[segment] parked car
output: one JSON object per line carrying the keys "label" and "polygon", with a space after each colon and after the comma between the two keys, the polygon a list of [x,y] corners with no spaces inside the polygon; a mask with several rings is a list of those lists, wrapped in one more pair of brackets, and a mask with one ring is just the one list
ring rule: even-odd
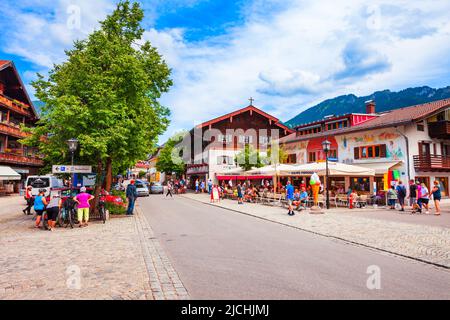
{"label": "parked car", "polygon": [[136,183],[137,192],[139,197],[143,197],[143,196],[147,197],[151,194],[150,193],[148,188],[145,183],[139,182]]}
{"label": "parked car", "polygon": [[124,191],[127,189],[122,185],[124,184],[115,184],[112,186],[112,190],[120,191]]}
{"label": "parked car", "polygon": [[45,197],[49,198],[53,192],[60,192],[65,189],[64,185],[63,180],[51,175],[45,176],[29,176],[26,181],[26,186],[32,186],[32,196],[36,196],[39,194],[39,190],[45,190]]}
{"label": "parked car", "polygon": [[164,188],[162,184],[160,183],[153,183],[150,188],[151,195],[152,194],[163,194],[164,192]]}

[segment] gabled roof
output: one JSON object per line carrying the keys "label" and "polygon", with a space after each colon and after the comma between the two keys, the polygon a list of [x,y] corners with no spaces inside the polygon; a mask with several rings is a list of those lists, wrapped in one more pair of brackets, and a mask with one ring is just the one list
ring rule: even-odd
{"label": "gabled roof", "polygon": [[8,68],[12,68],[12,70],[20,85],[28,104],[31,108],[36,119],[38,119],[39,115],[36,110],[34,106],[32,101],[29,96],[25,86],[17,70],[13,61],[5,60],[0,60],[0,71],[2,71]]}
{"label": "gabled roof", "polygon": [[279,119],[255,107],[251,105],[250,106],[243,108],[214,119],[208,121],[201,124],[196,127],[198,128],[202,128],[219,122],[230,118],[247,112],[255,112],[268,119],[273,121],[274,124],[287,131],[288,132],[293,132],[293,130],[281,123]]}
{"label": "gabled roof", "polygon": [[393,110],[382,114],[378,117],[356,126],[333,130],[325,131],[320,133],[302,136],[298,137],[294,134],[280,139],[280,142],[286,143],[298,141],[308,140],[319,137],[333,136],[346,134],[368,130],[380,129],[382,128],[395,127],[423,120],[449,107],[450,107],[450,98],[427,103]]}
{"label": "gabled roof", "polygon": [[1,70],[6,67],[12,62],[10,61],[4,60],[0,60],[0,70]]}

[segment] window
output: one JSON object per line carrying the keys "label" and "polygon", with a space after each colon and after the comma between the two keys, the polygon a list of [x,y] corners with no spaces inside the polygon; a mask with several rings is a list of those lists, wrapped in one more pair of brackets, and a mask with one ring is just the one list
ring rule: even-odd
{"label": "window", "polygon": [[316,162],[316,153],[314,152],[309,152],[308,157],[308,162],[313,163],[311,162]]}
{"label": "window", "polygon": [[231,135],[224,135],[220,134],[218,137],[218,141],[225,143],[231,143],[232,141],[233,136]]}
{"label": "window", "polygon": [[425,131],[425,127],[423,123],[418,123],[417,126],[417,130],[419,131],[423,131],[421,132]]}
{"label": "window", "polygon": [[239,143],[245,144],[249,144],[253,143],[253,137],[251,136],[239,136]]}
{"label": "window", "polygon": [[354,159],[358,159],[377,158],[385,158],[386,156],[386,146],[385,144],[383,145],[377,145],[369,146],[355,147],[354,150]]}
{"label": "window", "polygon": [[260,136],[260,143],[263,144],[269,144],[271,141],[271,137],[265,136]]}
{"label": "window", "polygon": [[217,159],[217,164],[220,165],[232,165],[233,163],[233,158],[229,156],[218,156]]}
{"label": "window", "polygon": [[288,157],[286,163],[289,164],[295,164],[296,162],[296,154],[292,154],[288,155]]}

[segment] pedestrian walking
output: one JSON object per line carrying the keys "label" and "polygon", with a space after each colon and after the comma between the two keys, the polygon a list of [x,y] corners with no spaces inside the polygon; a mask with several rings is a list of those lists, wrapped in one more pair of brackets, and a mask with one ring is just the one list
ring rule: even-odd
{"label": "pedestrian walking", "polygon": [[388,205],[389,205],[391,210],[395,210],[395,205],[398,198],[397,193],[395,186],[396,185],[392,185],[388,192]]}
{"label": "pedestrian walking", "polygon": [[208,193],[211,194],[213,185],[213,183],[211,179],[212,178],[208,179]]}
{"label": "pedestrian walking", "polygon": [[31,209],[33,206],[34,198],[33,200],[32,191],[32,186],[28,186],[26,189],[25,197],[27,204],[26,208],[23,211],[23,213],[27,215],[31,215]]}
{"label": "pedestrian walking", "polygon": [[201,193],[205,193],[205,183],[203,179],[200,184]]}
{"label": "pedestrian walking", "polygon": [[88,193],[87,193],[87,188],[83,187],[80,190],[80,194],[79,194],[72,199],[78,204],[77,209],[77,213],[79,225],[80,228],[85,227],[87,227],[89,222],[90,216],[90,204],[89,202],[95,198],[94,196]]}
{"label": "pedestrian walking", "polygon": [[409,204],[411,207],[413,211],[415,211],[417,204],[417,185],[413,179],[410,180],[409,190],[409,194],[408,196],[409,200]]}
{"label": "pedestrian walking", "polygon": [[426,183],[421,183],[420,186],[420,188],[418,192],[420,192],[420,194],[418,197],[419,213],[422,213],[423,208],[425,208],[426,209],[425,214],[429,214],[429,195],[430,197],[429,191],[425,184]]}
{"label": "pedestrian walking", "polygon": [[195,192],[196,194],[199,193],[199,188],[200,184],[198,179],[196,179],[195,184]]}
{"label": "pedestrian walking", "polygon": [[405,200],[407,193],[406,187],[403,185],[402,181],[399,181],[397,186],[396,189],[397,194],[399,203],[401,207],[400,211],[403,212],[405,211]]}
{"label": "pedestrian walking", "polygon": [[135,185],[135,181],[133,179],[127,187],[126,192],[126,196],[128,200],[128,206],[127,215],[133,215],[134,213],[134,209],[136,200],[138,196],[137,189]]}
{"label": "pedestrian walking", "polygon": [[62,206],[62,201],[61,196],[59,193],[55,193],[50,201],[47,206],[48,227],[49,231],[53,231],[53,230],[56,226],[56,222],[59,215],[60,210]]}
{"label": "pedestrian walking", "polygon": [[434,186],[432,190],[432,193],[435,206],[435,215],[439,216],[440,215],[441,215],[440,203],[442,195],[441,194],[440,182],[437,180],[435,181],[434,182]]}
{"label": "pedestrian walking", "polygon": [[166,199],[170,194],[171,198],[173,198],[173,192],[172,194],[173,186],[173,185],[171,181],[168,181],[167,188],[167,190]]}
{"label": "pedestrian walking", "polygon": [[240,181],[237,186],[237,190],[238,204],[243,204],[243,191]]}
{"label": "pedestrian walking", "polygon": [[286,199],[288,203],[288,208],[289,212],[288,213],[289,216],[294,216],[295,214],[293,209],[294,193],[295,190],[290,181],[288,181],[286,187]]}
{"label": "pedestrian walking", "polygon": [[35,226],[36,228],[40,228],[40,223],[43,217],[43,214],[45,210],[46,204],[47,206],[47,201],[45,197],[46,190],[44,189],[40,189],[39,192],[38,196],[35,197],[34,204],[34,209],[36,213],[36,221]]}

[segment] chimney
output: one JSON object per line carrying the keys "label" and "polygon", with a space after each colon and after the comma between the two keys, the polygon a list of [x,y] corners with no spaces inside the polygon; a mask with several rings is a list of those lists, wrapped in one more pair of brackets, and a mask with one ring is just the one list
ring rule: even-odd
{"label": "chimney", "polygon": [[376,104],[374,100],[370,100],[365,102],[366,106],[366,114],[375,114],[376,112]]}

